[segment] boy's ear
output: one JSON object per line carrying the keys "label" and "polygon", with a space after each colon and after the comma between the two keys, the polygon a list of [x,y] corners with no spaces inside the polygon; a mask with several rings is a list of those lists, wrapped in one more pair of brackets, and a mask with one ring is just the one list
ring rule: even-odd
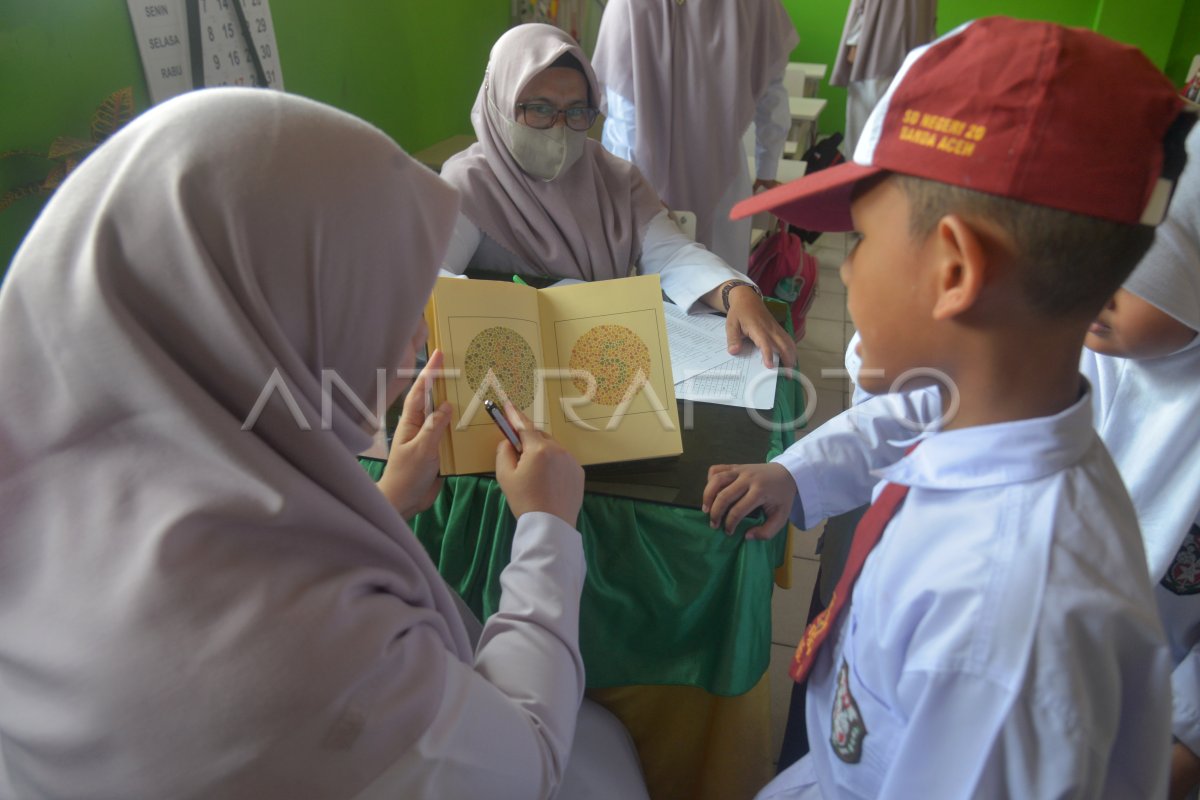
{"label": "boy's ear", "polygon": [[930,245],[933,249],[935,292],[933,318],[942,321],[959,316],[975,306],[984,285],[987,268],[987,249],[978,231],[961,217],[955,214],[948,214],[940,219],[931,237]]}

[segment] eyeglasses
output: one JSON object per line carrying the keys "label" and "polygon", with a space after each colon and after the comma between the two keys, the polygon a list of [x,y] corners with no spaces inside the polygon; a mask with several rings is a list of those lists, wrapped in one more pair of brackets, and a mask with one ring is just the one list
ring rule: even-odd
{"label": "eyeglasses", "polygon": [[586,131],[593,125],[599,113],[598,109],[589,107],[575,107],[560,109],[546,103],[518,103],[516,107],[520,110],[522,120],[527,126],[537,129],[548,129],[554,126],[559,115],[562,115],[567,126],[573,130],[580,131]]}

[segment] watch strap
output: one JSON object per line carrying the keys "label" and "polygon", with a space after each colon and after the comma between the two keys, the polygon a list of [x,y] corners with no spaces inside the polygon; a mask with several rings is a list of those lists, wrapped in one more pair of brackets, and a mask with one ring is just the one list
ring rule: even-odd
{"label": "watch strap", "polygon": [[738,286],[746,286],[751,288],[761,299],[762,295],[761,290],[754,284],[750,282],[742,280],[735,280],[725,283],[722,289],[721,294],[722,305],[726,313],[730,310],[729,296],[731,291]]}

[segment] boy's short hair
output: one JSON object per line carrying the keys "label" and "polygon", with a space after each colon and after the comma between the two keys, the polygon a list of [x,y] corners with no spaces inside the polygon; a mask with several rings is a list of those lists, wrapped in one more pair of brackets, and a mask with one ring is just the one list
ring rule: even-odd
{"label": "boy's short hair", "polygon": [[[1054,307],[1073,302],[1067,297],[1096,283],[1094,294],[1111,293],[1120,283],[1119,273],[1132,268],[1142,239],[1153,234],[1115,234],[1106,226],[1074,221],[1081,216],[1111,221],[1117,228],[1158,224],[1164,215],[1174,178],[1164,157],[1164,143],[1184,104],[1171,82],[1139,51],[1087,30],[1040,22],[993,17],[968,23],[928,45],[912,51],[867,121],[852,160],[741,201],[730,215],[736,219],[768,210],[806,230],[851,231],[850,203],[855,187],[884,173],[907,175],[966,190],[960,197],[987,195],[969,202],[983,204],[1021,228],[1014,240],[1038,259],[1040,249],[1059,253],[1072,246],[1084,247],[1068,271],[1030,269],[1029,281],[1053,283],[1033,294]],[[1113,256],[1105,255],[1102,268],[1083,255],[1127,239]],[[1047,231],[1027,221],[1045,209],[1053,228]],[[1029,235],[1048,237],[1051,248],[1035,247],[1024,240]],[[1011,214],[998,208],[1039,206]]]}
{"label": "boy's short hair", "polygon": [[898,173],[895,178],[909,201],[909,232],[915,241],[924,240],[946,214],[957,214],[967,219],[982,219],[1000,227],[1010,240],[1026,301],[1032,309],[1046,316],[1094,316],[1124,281],[1153,242],[1155,228],[1146,225],[1115,222],[1090,216],[1037,205]]}

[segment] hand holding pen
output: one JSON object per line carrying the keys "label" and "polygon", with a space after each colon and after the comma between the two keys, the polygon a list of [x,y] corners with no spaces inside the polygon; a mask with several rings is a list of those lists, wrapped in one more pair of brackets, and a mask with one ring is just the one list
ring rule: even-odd
{"label": "hand holding pen", "polygon": [[503,418],[517,438],[517,444],[506,438],[499,443],[496,460],[496,475],[511,510],[516,518],[527,512],[544,512],[553,514],[576,527],[583,496],[584,472],[576,459],[560,444],[535,428],[530,420],[510,404],[505,404]]}
{"label": "hand holding pen", "polygon": [[504,416],[504,413],[496,403],[489,399],[484,401],[484,408],[519,455],[522,450],[519,436]]}

